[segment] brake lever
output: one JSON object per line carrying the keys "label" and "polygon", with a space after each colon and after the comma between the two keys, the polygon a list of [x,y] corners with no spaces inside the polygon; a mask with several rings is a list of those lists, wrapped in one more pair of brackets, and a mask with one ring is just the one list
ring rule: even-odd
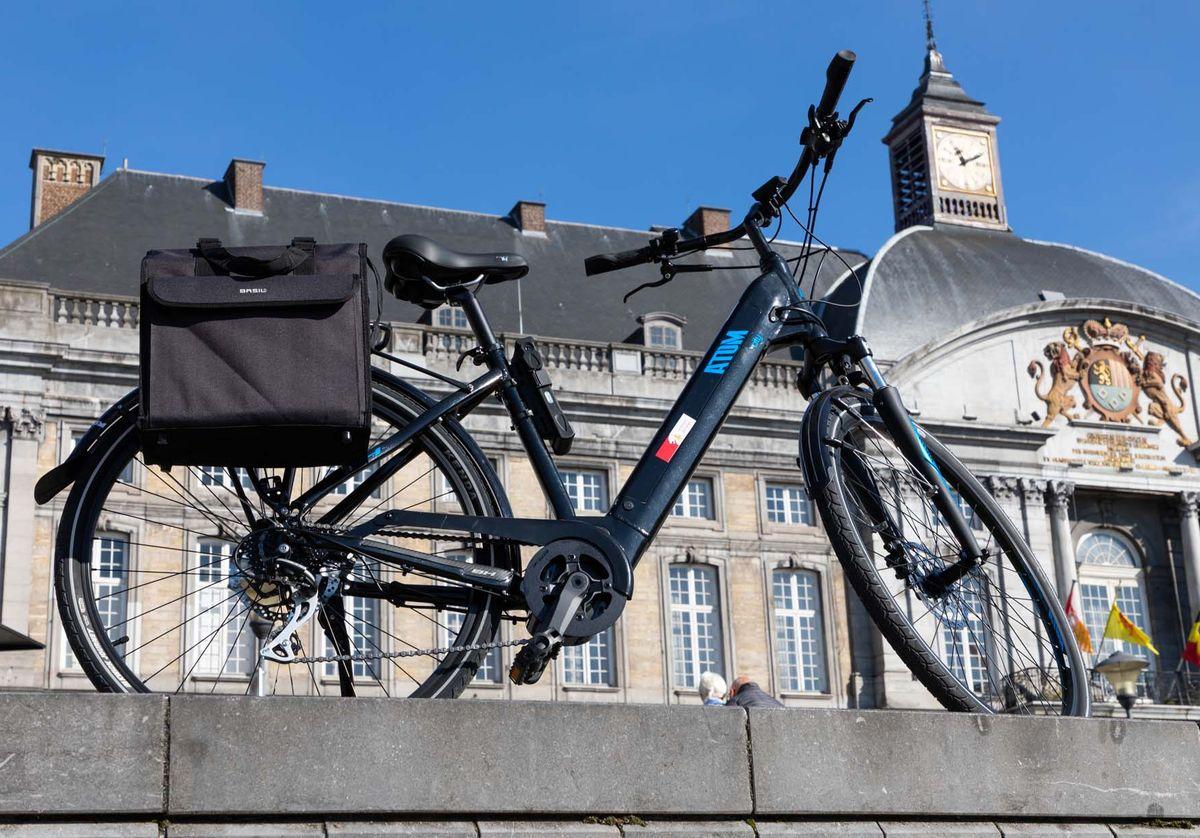
{"label": "brake lever", "polygon": [[707,264],[687,264],[677,265],[672,263],[668,257],[663,257],[660,263],[661,280],[644,283],[635,288],[623,296],[623,303],[627,303],[632,296],[645,289],[662,286],[672,281],[678,273],[695,272],[706,272],[715,270],[715,266]]}

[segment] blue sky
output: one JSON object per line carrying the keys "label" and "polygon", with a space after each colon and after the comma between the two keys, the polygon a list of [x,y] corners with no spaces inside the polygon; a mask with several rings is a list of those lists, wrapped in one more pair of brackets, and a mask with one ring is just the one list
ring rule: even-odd
{"label": "blue sky", "polygon": [[[837,48],[854,48],[861,56],[846,97],[875,96],[844,150],[829,186],[818,232],[834,244],[874,251],[892,231],[886,150],[878,140],[909,96],[922,67],[923,39],[919,0],[842,0],[838,3],[658,2],[597,3],[154,3],[9,5],[0,32],[0,100],[6,126],[0,134],[0,243],[12,240],[29,226],[29,149],[38,146],[107,153],[106,172],[127,158],[132,168],[219,178],[232,155],[265,159],[267,184],[502,214],[518,199],[545,200],[549,218],[638,228],[681,222],[700,202],[743,210],[755,185],[793,165],[805,107],[818,95],[824,66]],[[939,46],[963,87],[1001,117],[999,151],[1012,226],[1022,236],[1074,244],[1138,263],[1200,290],[1199,65],[1194,58],[1200,3],[997,0],[942,0],[934,5]]]}

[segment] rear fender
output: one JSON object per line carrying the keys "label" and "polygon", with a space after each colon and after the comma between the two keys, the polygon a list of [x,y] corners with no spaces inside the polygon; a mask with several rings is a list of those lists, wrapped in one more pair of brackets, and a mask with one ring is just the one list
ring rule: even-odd
{"label": "rear fender", "polygon": [[50,470],[37,481],[34,492],[35,501],[39,504],[46,504],[64,490],[73,484],[90,466],[100,441],[116,418],[132,409],[137,409],[139,391],[134,389],[115,404],[92,424],[64,462]]}

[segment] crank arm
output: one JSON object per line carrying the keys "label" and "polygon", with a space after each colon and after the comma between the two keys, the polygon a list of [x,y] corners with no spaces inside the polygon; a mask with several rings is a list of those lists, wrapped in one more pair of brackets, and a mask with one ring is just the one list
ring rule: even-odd
{"label": "crank arm", "polygon": [[288,621],[276,634],[264,642],[261,654],[262,658],[282,663],[291,663],[297,656],[292,647],[292,640],[298,630],[318,612],[320,599],[319,592],[308,599],[298,601],[293,609]]}
{"label": "crank arm", "polygon": [[501,592],[507,592],[513,585],[515,574],[509,570],[442,557],[377,542],[351,537],[345,537],[312,530],[307,534],[351,552],[377,559],[387,564],[398,565],[403,568],[416,569],[433,576]]}

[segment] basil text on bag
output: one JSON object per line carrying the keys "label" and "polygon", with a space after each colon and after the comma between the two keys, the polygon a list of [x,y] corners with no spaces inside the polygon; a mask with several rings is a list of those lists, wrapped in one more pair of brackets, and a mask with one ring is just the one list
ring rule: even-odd
{"label": "basil text on bag", "polygon": [[223,247],[216,239],[201,239],[195,249],[149,251],[142,263],[141,306],[141,377],[139,425],[143,455],[148,464],[275,467],[349,464],[366,456],[371,417],[369,327],[365,244],[319,245],[299,237],[288,247]]}

